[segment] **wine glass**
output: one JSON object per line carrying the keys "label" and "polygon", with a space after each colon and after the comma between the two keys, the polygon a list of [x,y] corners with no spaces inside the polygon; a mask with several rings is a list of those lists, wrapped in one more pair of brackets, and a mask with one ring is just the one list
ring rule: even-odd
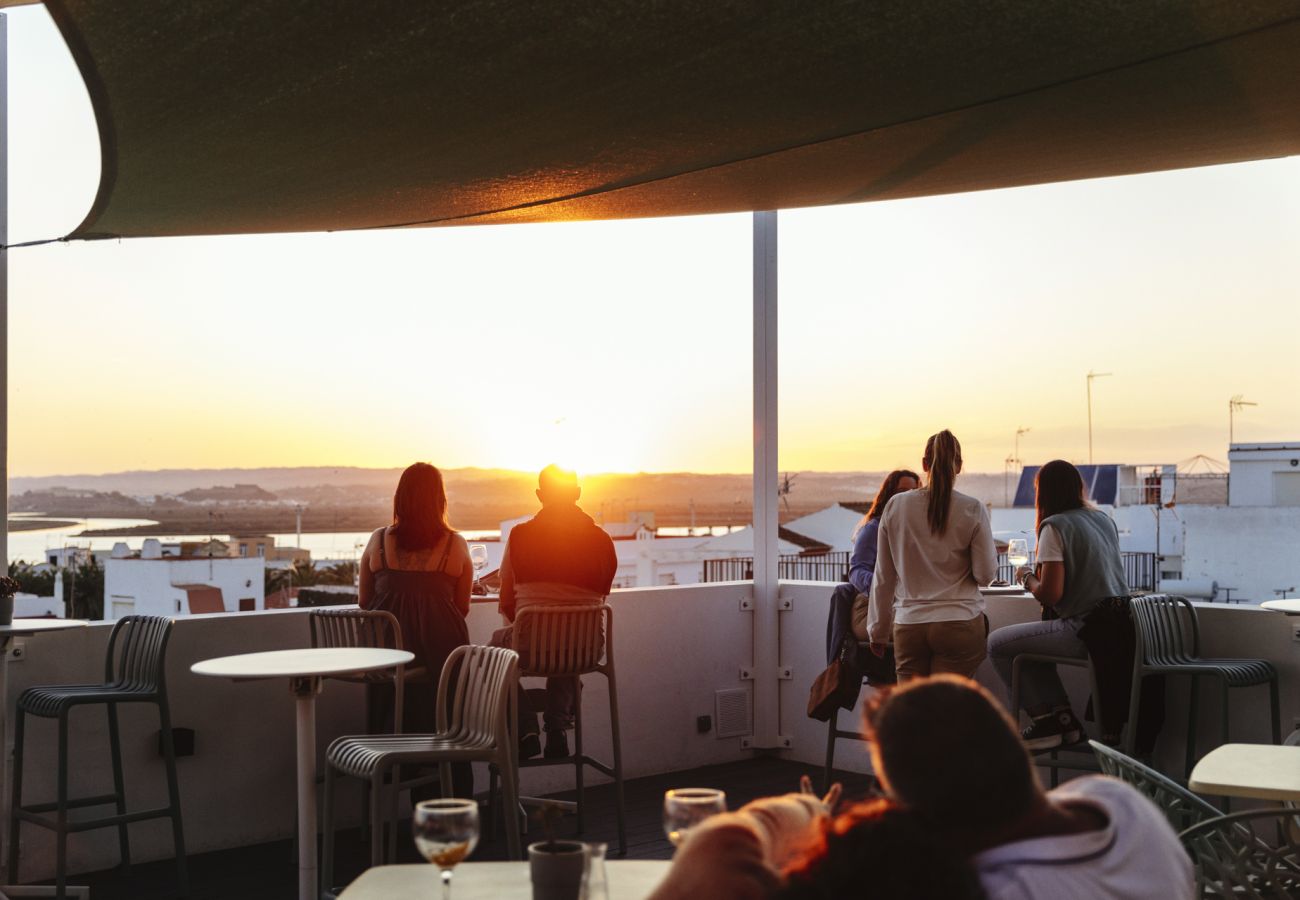
{"label": "wine glass", "polygon": [[1014,538],[1008,541],[1007,559],[1013,570],[1013,582],[1015,579],[1015,573],[1029,562],[1029,555],[1028,540],[1024,538]]}
{"label": "wine glass", "polygon": [[475,586],[479,585],[482,573],[486,568],[488,564],[488,549],[486,544],[480,543],[469,544],[470,559],[475,573]]}
{"label": "wine glass", "polygon": [[726,811],[726,794],[721,790],[702,788],[686,788],[665,791],[663,817],[664,829],[668,838],[674,845],[679,846],[685,839],[689,830],[710,816]]}
{"label": "wine glass", "polygon": [[421,856],[440,867],[444,900],[450,900],[451,881],[454,867],[473,852],[479,837],[479,814],[477,801],[462,799],[436,799],[419,802],[415,808],[412,821],[414,842]]}

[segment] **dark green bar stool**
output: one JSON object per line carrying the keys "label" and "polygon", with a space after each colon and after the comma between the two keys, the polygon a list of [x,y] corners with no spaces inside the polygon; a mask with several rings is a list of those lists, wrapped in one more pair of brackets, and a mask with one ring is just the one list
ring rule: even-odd
{"label": "dark green bar stool", "polygon": [[[173,741],[165,683],[165,653],[173,621],[166,617],[128,616],[118,620],[108,641],[104,684],[31,686],[18,697],[14,744],[15,749],[8,854],[10,876],[18,882],[19,823],[26,822],[56,831],[56,897],[66,897],[67,834],[114,826],[118,829],[122,868],[130,866],[128,823],[163,817],[171,817],[180,896],[189,896],[180,802]],[[158,706],[169,799],[168,806],[129,813],[126,809],[117,712],[117,705],[127,703],[152,703]],[[73,706],[104,704],[107,710],[114,788],[111,794],[69,799],[68,794],[68,719]],[[57,799],[53,802],[22,805],[25,719],[28,714],[58,720]],[[69,809],[114,805],[115,814],[74,822],[68,820]]]}

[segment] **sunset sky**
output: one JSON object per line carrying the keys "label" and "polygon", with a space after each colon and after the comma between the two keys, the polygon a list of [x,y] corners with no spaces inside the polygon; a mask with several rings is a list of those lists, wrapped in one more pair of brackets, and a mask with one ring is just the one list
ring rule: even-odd
{"label": "sunset sky", "polygon": [[[336,234],[145,240],[19,248],[10,253],[10,474],[17,476],[171,467],[306,465],[393,466],[424,458],[440,465],[535,469],[554,458],[583,471],[748,471],[750,467],[750,216]],[[1024,462],[1087,458],[1085,375],[1090,369],[1115,373],[1094,383],[1094,437],[1097,462],[1175,462],[1199,453],[1226,460],[1228,397],[1240,393],[1259,404],[1237,416],[1238,441],[1300,440],[1300,158],[937,198],[784,212],[780,222],[781,468],[855,471],[917,464],[925,435],[948,426],[964,441],[968,469],[1000,471],[1020,425]],[[10,10],[10,240],[59,237],[79,224],[98,181],[98,146],[90,106],[75,67],[43,7]]]}

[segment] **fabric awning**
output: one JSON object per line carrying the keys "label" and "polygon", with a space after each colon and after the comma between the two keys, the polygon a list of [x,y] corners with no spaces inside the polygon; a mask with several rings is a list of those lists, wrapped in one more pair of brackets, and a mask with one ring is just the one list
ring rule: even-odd
{"label": "fabric awning", "polygon": [[534,3],[482,0],[335,2],[316,0],[46,0],[88,84],[102,139],[103,178],[93,207],[74,238],[273,232],[690,214],[844,203],[1124,174],[1300,153],[1300,9],[1295,2],[1025,0],[829,0],[813,3],[712,0],[550,0]]}

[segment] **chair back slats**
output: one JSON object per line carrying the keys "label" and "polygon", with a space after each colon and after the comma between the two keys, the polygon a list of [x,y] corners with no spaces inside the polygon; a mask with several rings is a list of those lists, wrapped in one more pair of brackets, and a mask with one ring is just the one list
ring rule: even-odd
{"label": "chair back slats", "polygon": [[105,665],[105,681],[115,688],[140,693],[165,693],[165,654],[173,622],[169,617],[134,615],[117,620],[109,639]]}
{"label": "chair back slats", "polygon": [[1296,829],[1294,813],[1285,809],[1255,809],[1220,816],[1203,821],[1181,833],[1178,837],[1195,860],[1198,896],[1231,897],[1246,900],[1269,900],[1296,897],[1300,892],[1300,830]]}
{"label": "chair back slats", "polygon": [[507,648],[467,645],[456,648],[444,664],[439,682],[437,705],[437,730],[450,740],[474,744],[482,744],[509,739],[508,709],[511,693],[518,676],[518,654]]}
{"label": "chair back slats", "polygon": [[1180,831],[1220,815],[1220,811],[1195,794],[1161,773],[1113,748],[1095,741],[1089,741],[1103,773],[1124,781],[1136,788],[1156,804],[1174,829]]}
{"label": "chair back slats", "polygon": [[610,657],[608,642],[612,632],[611,623],[612,611],[608,605],[537,604],[521,609],[516,617],[513,643],[520,653],[519,673],[524,676],[567,676],[602,670]]}
{"label": "chair back slats", "polygon": [[[314,610],[309,614],[312,647],[339,648],[405,649],[400,622],[392,613],[381,610],[348,609]],[[392,681],[391,671],[381,670],[347,678],[356,681]]]}
{"label": "chair back slats", "polygon": [[1197,657],[1199,650],[1199,630],[1195,609],[1186,598],[1164,594],[1154,594],[1131,598],[1130,608],[1137,636],[1142,662],[1147,665],[1172,666],[1184,664]]}

